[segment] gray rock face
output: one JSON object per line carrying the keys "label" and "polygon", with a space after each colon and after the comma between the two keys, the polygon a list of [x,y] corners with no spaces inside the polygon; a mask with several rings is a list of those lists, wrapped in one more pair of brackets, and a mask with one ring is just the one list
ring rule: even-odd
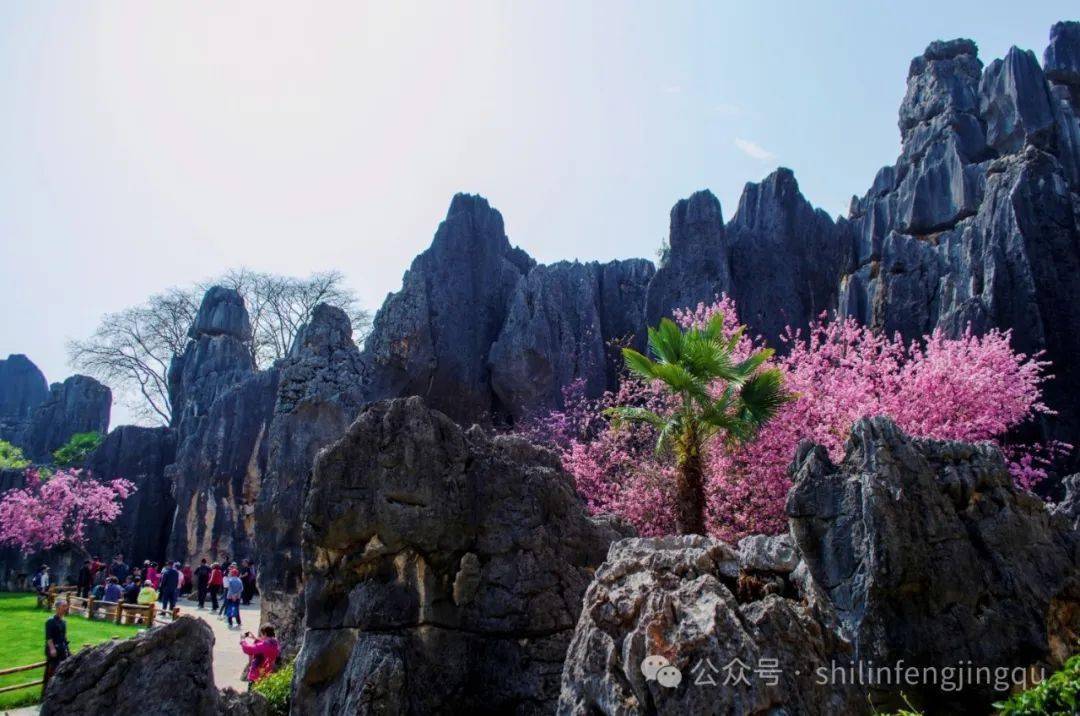
{"label": "gray rock face", "polygon": [[[1075,98],[1068,86],[1048,84],[1032,53],[1014,49],[982,72],[973,42],[960,40],[933,44],[912,63],[899,121],[904,145],[896,164],[881,171],[867,195],[853,201],[849,221],[842,224],[854,247],[851,265],[840,286],[839,311],[872,326],[913,339],[939,328],[955,336],[970,326],[978,333],[993,327],[1014,329],[1014,345],[1026,354],[1045,350],[1057,377],[1047,388],[1047,399],[1060,415],[1048,423],[1048,437],[1073,441],[1080,432],[1080,419],[1070,397],[1080,385],[1076,361],[1078,317],[1074,297],[1080,289],[1075,273],[1080,267],[1080,204],[1076,194],[1080,181],[1080,135]],[[1069,57],[1072,29],[1056,27],[1047,57]]]}
{"label": "gray rock face", "polygon": [[422,395],[432,406],[461,421],[489,420],[493,409],[498,409],[490,383],[488,355],[506,319],[508,304],[518,282],[535,264],[522,250],[511,247],[504,230],[502,216],[481,197],[461,194],[455,196],[430,248],[418,256],[404,277],[401,292],[390,295],[377,313],[366,346],[366,359],[371,367],[371,396],[375,398],[409,395]]}
{"label": "gray rock face", "polygon": [[673,310],[710,301],[713,297],[725,292],[730,293],[732,282],[730,259],[726,252],[725,231],[720,202],[709,190],[703,190],[677,202],[670,212],[669,247],[666,263],[659,267],[648,288],[645,313],[649,325],[656,325],[661,318],[670,316]]}
{"label": "gray rock face", "polygon": [[1050,33],[1050,41],[1044,53],[1044,64],[1047,75],[1053,82],[1075,87],[1080,86],[1080,22],[1071,21],[1067,22],[1059,22],[1052,26]]}
{"label": "gray rock face", "polygon": [[979,112],[987,125],[987,143],[1001,154],[1018,152],[1028,140],[1038,146],[1046,146],[1051,136],[1054,120],[1046,79],[1033,53],[1012,47],[1003,60],[994,60],[983,73],[979,91],[980,99]]}
{"label": "gray rock face", "polygon": [[363,367],[348,316],[340,309],[320,303],[314,310],[311,320],[300,331],[288,357],[277,366],[280,376],[276,402],[268,433],[268,457],[255,512],[256,552],[263,557],[258,574],[263,624],[273,624],[286,654],[296,653],[303,636],[303,582],[301,552],[301,515],[314,460],[320,449],[341,437],[360,409],[363,395]]}
{"label": "gray rock face", "polygon": [[107,713],[141,713],[150,708],[156,713],[166,716],[215,716],[222,714],[258,716],[267,712],[265,700],[254,694],[220,694],[213,681],[213,632],[203,620],[183,617],[168,625],[143,632],[129,639],[112,641],[80,651],[63,662],[47,688],[41,710],[42,715],[91,716]]}
{"label": "gray rock face", "polygon": [[192,337],[183,354],[174,358],[169,370],[169,390],[177,441],[176,461],[166,469],[177,507],[170,532],[167,558],[198,562],[202,557],[217,558],[226,553],[234,557],[254,555],[254,509],[267,459],[266,437],[277,391],[278,371],[256,372],[243,327],[249,324],[241,297],[234,291],[215,286],[206,293],[190,332]]}
{"label": "gray rock face", "polygon": [[490,437],[477,426],[467,432],[416,397],[376,403],[362,412],[343,438],[319,454],[305,508],[303,546],[307,632],[297,663],[293,713],[544,713],[554,708],[562,663],[588,579],[612,540],[621,535],[609,523],[590,519],[554,455],[513,437]]}
{"label": "gray rock face", "polygon": [[743,321],[775,347],[787,324],[800,328],[836,304],[839,278],[850,254],[850,240],[823,211],[814,209],[800,192],[791,170],[780,168],[759,184],[747,183],[734,218],[725,227],[718,202],[710,192],[700,192],[676,204],[671,213],[670,253],[667,263],[658,270],[649,287],[646,308],[647,323],[652,326],[675,309],[693,307],[725,293],[735,299]]}
{"label": "gray rock face", "polygon": [[[834,607],[844,636],[852,642],[855,658],[865,663],[944,667],[966,662],[993,667],[1056,666],[1071,654],[1080,625],[1080,540],[1064,519],[1053,516],[1038,498],[1015,488],[1000,453],[989,446],[911,439],[884,417],[857,422],[840,466],[832,465],[822,448],[803,447],[796,461],[795,483],[787,503],[792,533],[812,577]],[[1002,695],[987,684],[974,684],[957,693],[941,693],[927,686],[921,695],[937,706],[980,711]],[[920,696],[919,687],[905,689],[910,696]]]}
{"label": "gray rock face", "polygon": [[[819,669],[829,669],[831,659],[846,656],[848,648],[836,633],[821,627],[818,616],[788,577],[787,556],[779,559],[784,571],[769,571],[772,564],[758,542],[748,543],[752,554],[741,555],[724,543],[700,536],[621,540],[613,546],[589,587],[563,672],[558,714],[752,714],[775,713],[810,714],[857,714],[867,710],[860,691],[852,687],[822,685],[815,680]],[[647,658],[662,658],[681,673],[681,683],[672,688],[646,676],[641,668]],[[742,561],[752,562],[760,571],[739,571]],[[776,677],[762,675],[758,669],[766,669]]]}
{"label": "gray rock face", "polygon": [[645,291],[653,274],[652,264],[642,259],[585,264],[564,262],[536,267],[519,282],[510,302],[507,316],[498,339],[490,349],[491,383],[498,400],[513,417],[518,418],[530,412],[562,407],[561,388],[579,379],[584,381],[587,396],[594,397],[615,386],[621,362],[620,346],[641,347],[642,308]]}
{"label": "gray rock face", "polygon": [[45,462],[51,461],[52,452],[66,443],[74,434],[95,431],[103,434],[108,431],[112,399],[111,390],[91,377],[80,375],[68,377],[63,383],[54,383],[46,400],[35,408],[19,441],[27,455],[36,461]]}
{"label": "gray rock face", "polygon": [[0,438],[9,442],[17,440],[26,420],[30,417],[34,409],[47,399],[49,392],[49,387],[45,377],[37,367],[27,356],[20,354],[11,354],[4,360],[0,360]]}
{"label": "gray rock face", "polygon": [[249,316],[242,297],[236,290],[219,286],[213,286],[206,293],[193,323],[188,332],[189,337],[195,339],[203,335],[215,336],[220,335],[230,336],[242,342],[247,342],[253,339]]}
{"label": "gray rock face", "polygon": [[255,555],[255,508],[267,462],[268,446],[267,435],[277,393],[278,373],[275,369],[253,374],[218,395],[209,408],[209,412],[181,428],[176,461],[166,469],[166,476],[173,484],[173,496],[177,506],[168,541],[167,558],[197,563],[202,557],[219,558],[226,553],[236,559]]}
{"label": "gray rock face", "polygon": [[174,432],[167,428],[152,428],[132,426],[120,426],[111,431],[87,462],[86,468],[96,479],[105,480],[121,477],[133,482],[137,490],[124,502],[122,512],[114,523],[98,529],[88,545],[88,551],[107,558],[122,552],[129,564],[140,564],[146,559],[160,560],[164,554],[175,507],[169,479],[165,475],[166,467],[174,461],[176,448]]}
{"label": "gray rock face", "polygon": [[[172,407],[172,426],[178,428],[183,436],[197,429],[194,423],[208,412],[215,399],[226,390],[238,384],[257,370],[248,343],[250,339],[250,324],[242,299],[235,290],[214,286],[206,292],[189,333],[191,339],[182,354],[173,358],[168,371],[169,396]],[[185,425],[185,421],[192,421],[192,426]]]}
{"label": "gray rock face", "polygon": [[1054,506],[1053,511],[1055,515],[1059,515],[1072,525],[1074,530],[1080,530],[1080,474],[1073,474],[1063,478],[1062,483],[1065,493],[1064,498]]}

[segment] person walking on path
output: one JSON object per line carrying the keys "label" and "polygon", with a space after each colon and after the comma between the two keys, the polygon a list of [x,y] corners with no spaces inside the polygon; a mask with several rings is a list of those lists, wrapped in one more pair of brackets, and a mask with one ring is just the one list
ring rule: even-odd
{"label": "person walking on path", "polygon": [[243,583],[239,577],[239,573],[237,569],[233,568],[225,579],[225,612],[229,627],[232,628],[234,619],[237,627],[241,626],[240,606],[243,590]]}
{"label": "person walking on path", "polygon": [[93,577],[91,562],[89,559],[85,559],[78,573],[77,580],[77,593],[80,598],[88,598],[92,587]]}
{"label": "person walking on path", "polygon": [[183,594],[187,595],[191,593],[194,587],[193,571],[189,565],[184,564],[180,570],[183,578],[181,590]]}
{"label": "person walking on path", "polygon": [[275,639],[275,632],[272,626],[266,624],[259,629],[260,637],[256,638],[249,632],[245,632],[240,643],[242,651],[250,657],[246,677],[249,687],[273,671],[281,651],[279,642]]}
{"label": "person walking on path", "polygon": [[256,591],[255,586],[256,577],[254,566],[251,560],[247,559],[242,561],[239,575],[244,586],[242,594],[242,604],[249,605]]}
{"label": "person walking on path", "polygon": [[162,609],[170,613],[176,606],[179,591],[181,576],[179,569],[179,563],[175,563],[173,566],[167,565],[160,574],[160,581],[158,589],[160,597]]}
{"label": "person walking on path", "polygon": [[212,611],[216,614],[219,609],[218,597],[222,590],[224,583],[224,575],[220,565],[216,562],[211,565],[211,571],[208,584],[208,589],[212,602]]}
{"label": "person walking on path", "polygon": [[209,586],[210,577],[212,571],[205,558],[203,558],[199,566],[194,571],[193,575],[196,585],[196,589],[199,609],[204,609]]}
{"label": "person walking on path", "polygon": [[55,603],[55,614],[45,622],[45,650],[46,664],[42,690],[43,695],[50,680],[61,662],[70,655],[70,649],[67,637],[65,617],[69,608],[67,601],[59,598]]}

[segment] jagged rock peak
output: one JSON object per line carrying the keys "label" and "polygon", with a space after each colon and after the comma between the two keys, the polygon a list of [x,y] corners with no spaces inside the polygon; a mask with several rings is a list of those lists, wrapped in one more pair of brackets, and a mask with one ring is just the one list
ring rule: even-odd
{"label": "jagged rock peak", "polygon": [[306,353],[329,353],[337,349],[350,347],[356,348],[352,339],[353,329],[348,315],[340,308],[322,302],[313,309],[309,321],[299,329],[290,350],[290,357],[294,358]]}
{"label": "jagged rock peak", "polygon": [[1039,146],[1047,146],[1054,126],[1054,116],[1044,74],[1033,52],[1013,46],[1004,59],[996,59],[987,66],[980,83],[979,111],[986,126],[986,142],[1001,154],[1018,152],[1029,139]]}
{"label": "jagged rock peak", "polygon": [[907,91],[900,109],[900,127],[906,143],[911,129],[917,125],[945,112],[972,113],[977,110],[977,91],[983,65],[977,55],[977,45],[972,41],[964,38],[946,41],[936,41],[930,44],[922,55],[915,57],[910,64],[907,82]]}
{"label": "jagged rock peak", "polygon": [[49,386],[43,373],[25,354],[10,354],[6,360],[0,360],[0,418],[24,419],[28,417],[36,406],[41,404],[48,396]]}
{"label": "jagged rock peak", "polygon": [[1044,58],[1043,62],[1046,74],[1050,80],[1058,83],[1076,86],[1080,86],[1080,22],[1074,21],[1062,21],[1052,26],[1050,33],[1050,41],[1044,53]]}
{"label": "jagged rock peak", "polygon": [[213,286],[205,294],[193,323],[188,334],[191,338],[197,338],[201,335],[228,335],[245,342],[250,341],[252,337],[252,331],[249,316],[243,299],[235,289],[218,286]]}
{"label": "jagged rock peak", "polygon": [[[696,245],[704,239],[713,244],[723,236],[724,226],[720,201],[708,189],[696,192],[686,199],[679,200],[670,211],[670,234],[669,239],[673,257],[692,244]],[[716,250],[718,246],[707,247]]]}
{"label": "jagged rock peak", "polygon": [[797,181],[791,169],[781,166],[760,182],[747,182],[740,197],[738,208],[731,222],[731,227],[745,228],[757,225],[761,219],[761,214],[772,209],[787,208],[809,203],[802,195]]}

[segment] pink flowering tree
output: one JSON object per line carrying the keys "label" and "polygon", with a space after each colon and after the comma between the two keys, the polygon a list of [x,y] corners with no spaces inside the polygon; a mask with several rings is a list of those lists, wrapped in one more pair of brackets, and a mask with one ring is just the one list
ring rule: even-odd
{"label": "pink flowering tree", "polygon": [[[805,332],[788,331],[784,339],[786,352],[769,363],[783,372],[785,388],[797,396],[760,429],[754,440],[738,444],[713,440],[705,456],[708,532],[730,541],[750,533],[777,533],[786,529],[784,506],[790,486],[788,469],[799,441],[809,440],[824,446],[834,460],[842,459],[844,446],[854,422],[864,416],[887,415],[909,434],[931,438],[993,443],[1003,450],[1017,484],[1028,489],[1045,477],[1049,459],[1071,448],[1066,445],[1008,445],[1006,433],[1036,416],[1051,413],[1040,398],[1049,365],[1042,358],[1013,351],[1007,330],[949,338],[938,332],[911,343],[873,331],[850,319],[827,321],[824,316]],[[602,416],[609,406],[652,404],[665,399],[655,386],[630,378],[613,394],[586,401],[580,383],[567,387],[563,408],[529,424],[532,435],[555,446],[591,510],[621,514],[646,535],[671,533],[673,522],[670,467],[652,453],[655,438],[646,426],[616,428]],[[676,321],[684,327],[704,324],[717,313],[723,314],[726,335],[739,336],[737,313],[731,299],[723,298],[712,304],[675,312]],[[741,335],[735,355],[744,357],[763,347],[760,340]]]}
{"label": "pink flowering tree", "polygon": [[9,490],[0,497],[0,544],[18,549],[26,555],[51,548],[67,546],[83,550],[87,539],[87,531],[94,526],[113,522],[120,514],[123,501],[135,491],[134,484],[121,478],[102,483],[79,470],[60,470],[46,478],[34,470],[27,470],[27,486]]}

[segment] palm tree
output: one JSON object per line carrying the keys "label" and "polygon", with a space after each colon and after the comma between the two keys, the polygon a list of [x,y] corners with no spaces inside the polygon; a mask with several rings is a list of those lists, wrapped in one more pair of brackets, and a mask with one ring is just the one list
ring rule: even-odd
{"label": "palm tree", "polygon": [[607,410],[616,422],[627,421],[648,423],[657,431],[656,451],[659,455],[673,453],[676,465],[676,524],[679,534],[705,534],[704,448],[716,436],[732,446],[751,439],[791,396],[783,388],[783,376],[777,368],[762,368],[774,352],[770,349],[757,350],[744,360],[736,361],[733,354],[742,336],[743,326],[729,336],[724,335],[722,314],[717,313],[701,328],[682,330],[670,319],[663,319],[657,328],[649,328],[648,336],[649,349],[655,361],[632,349],[623,349],[624,360],[630,371],[648,381],[660,381],[675,400],[675,409],[667,416],[641,407],[618,407]]}

